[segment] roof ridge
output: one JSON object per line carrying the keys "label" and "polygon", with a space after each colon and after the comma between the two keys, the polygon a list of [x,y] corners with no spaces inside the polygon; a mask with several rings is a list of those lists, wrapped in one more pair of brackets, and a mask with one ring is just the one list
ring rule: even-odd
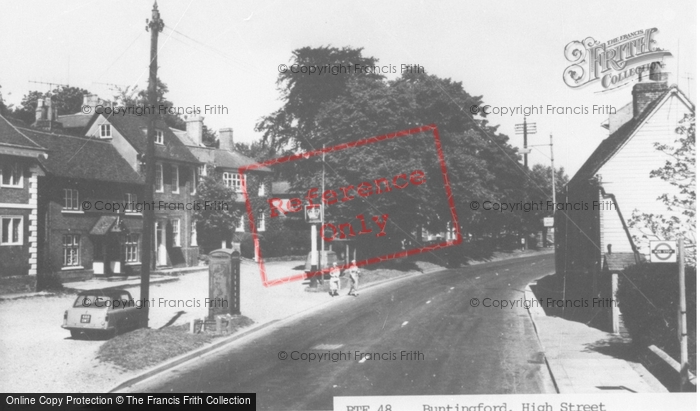
{"label": "roof ridge", "polygon": [[112,145],[109,141],[97,139],[90,137],[84,136],[80,136],[64,134],[60,134],[48,132],[42,130],[26,128],[21,128],[31,132],[38,133],[51,136],[56,136],[72,138],[88,141],[97,142]]}

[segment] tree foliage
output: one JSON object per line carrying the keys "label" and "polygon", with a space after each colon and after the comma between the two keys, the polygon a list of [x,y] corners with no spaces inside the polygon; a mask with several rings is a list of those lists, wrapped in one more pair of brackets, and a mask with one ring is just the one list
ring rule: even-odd
{"label": "tree foliage", "polygon": [[200,235],[204,238],[217,238],[230,239],[231,235],[235,229],[237,222],[240,221],[240,212],[236,206],[236,194],[233,189],[224,185],[221,178],[210,168],[207,176],[202,176],[195,195],[194,200],[195,204],[203,205],[205,202],[218,201],[224,201],[229,207],[196,207],[193,211],[193,217],[197,223]]}
{"label": "tree foliage", "polygon": [[86,90],[81,88],[69,86],[65,87],[60,86],[48,92],[35,91],[31,91],[24,96],[19,106],[12,112],[12,116],[28,124],[34,123],[38,99],[45,99],[50,98],[59,115],[73,114],[81,112],[83,100],[83,95],[90,93]]}
{"label": "tree foliage", "polygon": [[641,237],[634,236],[638,245],[651,239],[672,239],[681,234],[689,246],[686,255],[687,262],[694,266],[696,262],[695,236],[696,228],[696,197],[695,140],[695,115],[685,115],[676,130],[679,137],[671,144],[655,143],[655,148],[669,157],[663,166],[650,172],[650,178],[660,178],[674,188],[672,193],[665,193],[659,196],[658,200],[666,206],[668,213],[663,214],[645,213],[635,209],[629,223],[630,227],[639,228],[643,233]]}
{"label": "tree foliage", "polygon": [[[264,144],[293,152],[304,152],[434,123],[439,129],[449,179],[463,233],[498,235],[523,228],[522,215],[470,209],[470,201],[498,200],[520,201],[527,199],[527,173],[520,165],[516,149],[508,144],[508,137],[502,134],[484,118],[474,119],[467,110],[471,105],[482,105],[482,96],[473,96],[466,92],[462,83],[426,73],[407,72],[390,81],[378,73],[352,71],[348,74],[312,76],[287,72],[279,74],[277,83],[283,103],[281,108],[260,120],[256,130],[263,132]],[[407,137],[326,155],[325,188],[334,188],[382,177],[390,178],[398,172],[425,171],[428,181],[425,185],[341,203],[327,209],[328,218],[340,222],[351,220],[358,214],[375,215],[380,212],[389,214],[391,220],[384,242],[388,239],[395,244],[408,237],[420,242],[419,228],[437,232],[443,231],[451,217],[448,207],[441,167],[437,159],[434,139]],[[293,51],[292,60],[295,64],[323,66],[329,64],[356,65],[377,65],[377,58],[363,56],[361,49],[323,47],[306,48]],[[284,168],[293,188],[304,191],[312,187],[321,187],[322,159],[318,156],[306,160],[289,162],[275,167]]]}

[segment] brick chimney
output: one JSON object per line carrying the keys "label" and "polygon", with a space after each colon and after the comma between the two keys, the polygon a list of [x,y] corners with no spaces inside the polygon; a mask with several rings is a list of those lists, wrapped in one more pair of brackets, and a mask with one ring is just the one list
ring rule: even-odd
{"label": "brick chimney", "polygon": [[233,130],[232,128],[223,128],[219,130],[219,148],[225,150],[230,151],[234,151]]}
{"label": "brick chimney", "polygon": [[35,113],[35,121],[32,126],[36,128],[48,130],[58,129],[62,129],[62,124],[57,121],[57,107],[53,106],[51,98],[49,97],[44,99],[37,99],[37,107]]}
{"label": "brick chimney", "polygon": [[44,120],[47,118],[46,114],[46,108],[44,104],[44,100],[43,98],[39,98],[38,100],[37,98],[37,106],[35,112],[35,121],[39,121]]}
{"label": "brick chimney", "polygon": [[97,96],[98,95],[88,93],[83,95],[83,106],[89,106],[93,109],[90,113],[90,114],[94,113],[94,111],[97,105],[101,105],[105,103]]}
{"label": "brick chimney", "polygon": [[647,81],[637,83],[633,88],[632,94],[633,96],[633,117],[636,118],[652,103],[668,90],[668,86],[667,81],[668,77],[668,73],[661,72],[661,63],[657,62],[652,62],[650,69],[649,80]]}
{"label": "brick chimney", "polygon": [[199,116],[189,116],[186,120],[186,130],[189,137],[195,144],[197,146],[202,146],[203,132],[203,117]]}

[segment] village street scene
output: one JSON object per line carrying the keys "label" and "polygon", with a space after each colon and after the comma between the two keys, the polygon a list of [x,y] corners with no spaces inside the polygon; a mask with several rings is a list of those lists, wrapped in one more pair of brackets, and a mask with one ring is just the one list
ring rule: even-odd
{"label": "village street scene", "polygon": [[0,5],[0,83],[0,375],[3,407],[113,405],[198,405],[268,410],[539,410],[696,409],[697,397],[695,138],[697,4],[689,0],[573,3],[549,1],[503,4],[416,1],[378,3],[162,1],[117,1],[107,6],[82,0]]}

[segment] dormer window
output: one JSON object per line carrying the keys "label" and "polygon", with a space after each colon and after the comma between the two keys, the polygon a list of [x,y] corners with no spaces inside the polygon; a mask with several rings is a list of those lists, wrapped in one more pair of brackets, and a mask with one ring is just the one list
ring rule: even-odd
{"label": "dormer window", "polygon": [[100,126],[100,138],[110,138],[112,137],[111,132],[111,124],[103,124],[101,125]]}
{"label": "dormer window", "polygon": [[163,145],[164,143],[164,134],[162,130],[156,130],[156,132],[155,143]]}

